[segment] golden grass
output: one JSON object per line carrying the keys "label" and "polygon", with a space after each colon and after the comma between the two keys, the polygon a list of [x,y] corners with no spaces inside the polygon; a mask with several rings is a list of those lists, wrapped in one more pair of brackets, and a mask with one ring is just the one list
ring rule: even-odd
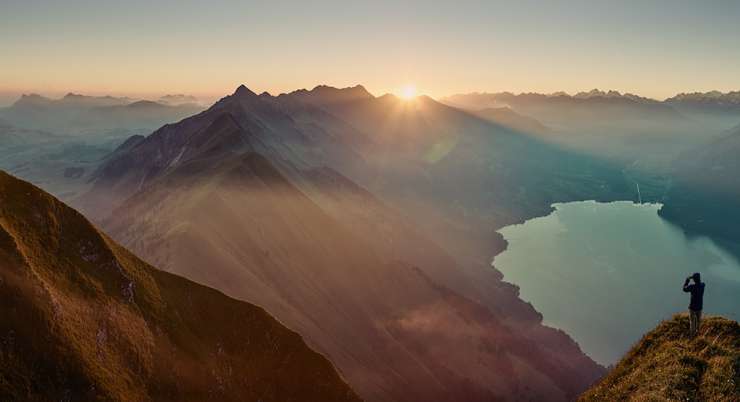
{"label": "golden grass", "polygon": [[740,401],[740,326],[737,322],[718,317],[703,317],[699,335],[692,339],[689,335],[688,314],[680,314],[662,323],[655,329],[644,336],[612,370],[608,375],[595,386],[581,396],[580,401],[720,401],[735,402]]}

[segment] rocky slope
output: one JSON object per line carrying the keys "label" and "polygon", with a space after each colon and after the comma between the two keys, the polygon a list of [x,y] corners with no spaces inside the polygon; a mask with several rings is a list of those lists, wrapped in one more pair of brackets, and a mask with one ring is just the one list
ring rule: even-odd
{"label": "rocky slope", "polygon": [[0,299],[0,400],[59,401],[234,401],[251,400],[274,401],[355,401],[359,399],[324,357],[310,349],[299,335],[287,329],[259,307],[231,299],[216,291],[151,267],[101,233],[81,215],[41,190],[0,171]]}
{"label": "rocky slope", "polygon": [[660,401],[664,400],[679,401],[740,401],[740,326],[737,322],[717,317],[709,317],[704,319],[698,336],[693,339],[687,336],[689,323],[687,315],[681,315],[660,324],[656,329],[645,335],[611,371],[608,375],[578,400],[585,401]]}

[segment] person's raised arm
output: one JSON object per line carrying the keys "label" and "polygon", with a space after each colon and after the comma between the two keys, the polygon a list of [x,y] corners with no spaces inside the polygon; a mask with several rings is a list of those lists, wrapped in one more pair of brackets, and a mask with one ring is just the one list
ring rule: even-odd
{"label": "person's raised arm", "polygon": [[690,278],[686,278],[683,287],[683,291],[686,292],[690,292],[692,288],[692,285],[689,285],[689,282],[691,278],[689,277]]}

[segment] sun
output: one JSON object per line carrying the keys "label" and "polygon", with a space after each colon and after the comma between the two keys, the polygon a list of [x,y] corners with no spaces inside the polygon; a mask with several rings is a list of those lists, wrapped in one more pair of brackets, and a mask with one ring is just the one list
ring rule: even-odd
{"label": "sun", "polygon": [[414,98],[416,96],[417,90],[416,92],[416,87],[412,84],[407,84],[401,88],[399,95],[402,98],[406,100],[410,100]]}

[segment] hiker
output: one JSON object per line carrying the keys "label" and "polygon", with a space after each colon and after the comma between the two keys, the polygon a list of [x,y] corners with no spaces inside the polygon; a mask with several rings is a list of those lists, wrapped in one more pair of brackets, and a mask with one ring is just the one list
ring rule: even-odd
{"label": "hiker", "polygon": [[[701,277],[699,273],[695,273],[686,279],[683,286],[683,291],[691,294],[689,307],[690,329],[690,335],[693,337],[697,335],[699,328],[701,317],[701,313],[703,306],[703,297],[705,285],[701,280]],[[692,278],[694,282],[693,284],[688,284]]]}

